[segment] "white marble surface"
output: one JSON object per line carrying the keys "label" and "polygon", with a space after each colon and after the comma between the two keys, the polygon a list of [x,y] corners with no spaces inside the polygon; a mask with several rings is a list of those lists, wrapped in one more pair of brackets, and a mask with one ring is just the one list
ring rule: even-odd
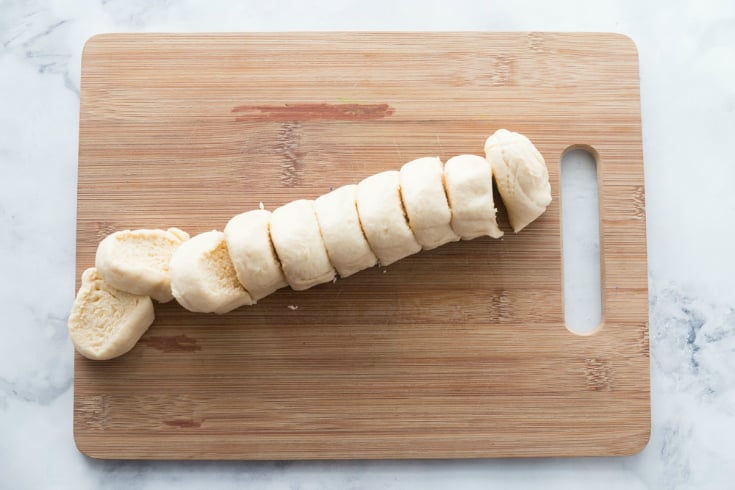
{"label": "white marble surface", "polygon": [[[735,486],[735,262],[734,258],[735,160],[731,147],[735,133],[735,4],[730,0],[665,2],[613,1],[403,2],[398,6],[379,0],[314,5],[310,2],[265,2],[170,0],[0,1],[0,303],[4,312],[0,326],[0,489],[193,488],[205,487],[286,489],[353,488],[530,488],[723,489]],[[72,439],[72,351],[64,324],[73,297],[75,197],[80,54],[83,43],[92,34],[109,31],[203,31],[336,30],[558,30],[613,31],[626,33],[636,41],[640,54],[650,270],[653,429],[650,444],[641,454],[626,458],[462,461],[241,463],[120,462],[91,460],[78,453]]]}

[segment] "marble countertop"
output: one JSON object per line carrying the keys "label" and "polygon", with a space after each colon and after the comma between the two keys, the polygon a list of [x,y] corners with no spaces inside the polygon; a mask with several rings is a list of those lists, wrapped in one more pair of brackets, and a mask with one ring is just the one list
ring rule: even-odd
{"label": "marble countertop", "polygon": [[[735,3],[719,0],[648,3],[637,1],[545,1],[493,2],[455,0],[451,2],[338,2],[316,6],[309,2],[279,2],[124,0],[2,0],[0,8],[0,302],[5,312],[0,337],[0,489],[201,488],[208,484],[223,488],[309,489],[332,488],[544,488],[709,489],[732,488],[735,468],[735,235],[732,224],[735,213],[735,162],[730,145],[735,134]],[[265,30],[508,30],[615,31],[631,36],[639,48],[648,228],[652,386],[652,432],[650,444],[639,455],[616,458],[442,461],[300,462],[132,462],[91,460],[76,451],[72,434],[72,347],[66,332],[66,319],[73,297],[80,60],[83,42],[95,33],[115,31],[261,31]]]}

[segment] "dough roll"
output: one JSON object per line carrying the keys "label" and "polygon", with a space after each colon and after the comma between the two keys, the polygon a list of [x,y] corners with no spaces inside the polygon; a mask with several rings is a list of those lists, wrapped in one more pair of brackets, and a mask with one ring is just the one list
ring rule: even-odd
{"label": "dough roll", "polygon": [[430,249],[461,239],[467,240],[486,235],[499,239],[503,234],[497,224],[493,193],[493,177],[506,207],[513,231],[518,232],[543,213],[552,201],[548,170],[541,154],[525,136],[502,129],[485,140],[485,157],[463,154],[449,159],[444,165],[438,157],[425,157],[407,162],[399,170],[384,171],[368,177],[355,185],[342,186],[314,200],[295,200],[270,212],[261,209],[242,213],[229,220],[223,232],[211,231],[191,237],[181,230],[128,230],[110,235],[98,245],[95,268],[86,270],[69,319],[69,332],[79,353],[92,359],[108,359],[128,352],[153,321],[152,297],[163,302],[174,297],[184,308],[196,312],[226,313],[242,305],[250,305],[286,285],[298,291],[333,280],[337,273],[344,278],[378,263],[386,266],[423,249]]}

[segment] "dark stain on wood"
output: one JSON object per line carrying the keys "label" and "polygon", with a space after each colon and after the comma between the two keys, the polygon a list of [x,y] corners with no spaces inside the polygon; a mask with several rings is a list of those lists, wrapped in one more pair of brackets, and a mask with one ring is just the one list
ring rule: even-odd
{"label": "dark stain on wood", "polygon": [[177,335],[175,336],[153,336],[143,337],[140,341],[141,344],[155,349],[165,353],[201,351],[201,347],[197,343],[196,339],[194,339],[185,335]]}
{"label": "dark stain on wood", "polygon": [[182,428],[198,428],[202,426],[202,421],[189,418],[175,418],[177,419],[164,420],[163,423],[168,426]]}

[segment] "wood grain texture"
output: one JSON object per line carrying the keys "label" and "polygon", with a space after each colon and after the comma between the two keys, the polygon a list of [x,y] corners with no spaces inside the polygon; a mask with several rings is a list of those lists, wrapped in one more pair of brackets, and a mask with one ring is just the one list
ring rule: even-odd
{"label": "wood grain texture", "polygon": [[[235,459],[442,458],[632,454],[645,447],[650,429],[648,318],[644,194],[637,52],[629,38],[611,34],[493,33],[296,33],[288,34],[113,34],[93,37],[85,46],[82,69],[79,161],[77,270],[92,266],[98,240],[116,229],[179,226],[192,234],[224,226],[231,216],[264,203],[269,210],[296,198],[310,198],[421,156],[482,153],[485,138],[501,126],[528,135],[548,161],[554,201],[546,213],[519,235],[512,234],[501,206],[502,241],[485,238],[452,244],[299,293],[286,289],[225,316],[188,313],[175,304],[156,305],[156,322],[129,355],[99,363],[76,356],[74,430],[79,450],[98,458]],[[603,302],[603,324],[593,335],[572,335],[564,325],[559,180],[561,155],[573,145],[588,145],[598,154]]]}

